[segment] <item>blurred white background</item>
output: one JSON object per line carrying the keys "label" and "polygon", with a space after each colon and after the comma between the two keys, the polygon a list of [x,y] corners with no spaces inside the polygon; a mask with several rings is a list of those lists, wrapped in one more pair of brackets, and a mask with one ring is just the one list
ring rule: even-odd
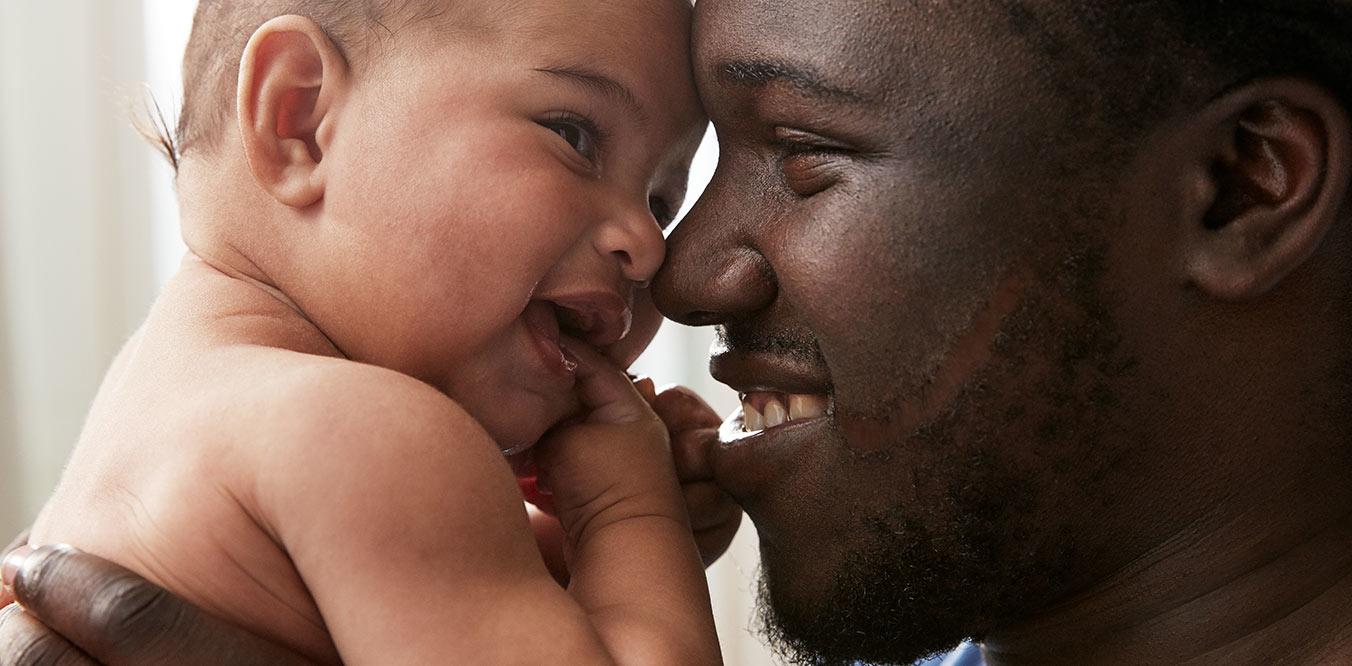
{"label": "blurred white background", "polygon": [[[0,0],[0,545],[31,521],[54,485],[108,363],[145,314],[158,289],[174,270],[182,253],[170,168],[132,129],[130,114],[145,98],[147,85],[173,123],[181,93],[179,65],[195,4],[192,0]],[[748,520],[729,554],[708,572],[727,664],[771,664],[763,648],[748,632],[756,559],[756,538]],[[709,378],[706,369],[710,333],[668,323],[636,369],[663,381],[692,385],[724,414],[736,407],[735,395]],[[717,159],[711,132],[695,162],[687,210],[709,179]]]}

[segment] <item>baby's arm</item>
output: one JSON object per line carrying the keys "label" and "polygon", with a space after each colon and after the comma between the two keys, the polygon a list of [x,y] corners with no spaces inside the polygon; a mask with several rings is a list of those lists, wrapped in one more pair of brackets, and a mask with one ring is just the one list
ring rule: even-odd
{"label": "baby's arm", "polygon": [[539,446],[537,457],[543,484],[553,492],[553,505],[566,533],[565,551],[572,576],[569,591],[586,611],[610,653],[643,662],[713,663],[720,659],[701,558],[694,541],[668,441],[667,428],[625,376],[599,356],[577,346],[579,394],[589,415],[583,422],[561,428]]}
{"label": "baby's arm", "polygon": [[[345,661],[352,663],[697,663],[717,661],[717,649],[702,574],[687,530],[684,545],[672,536],[660,538],[657,548],[632,542],[665,530],[627,529],[647,520],[677,521],[666,493],[676,493],[668,464],[639,475],[657,487],[656,500],[627,492],[611,509],[585,512],[588,525],[569,524],[576,555],[573,589],[566,592],[553,582],[532,539],[517,485],[494,443],[472,418],[431,388],[396,374],[365,367],[344,370],[310,383],[321,393],[295,408],[265,447],[254,499],[260,520],[286,549],[314,597]],[[564,436],[559,451],[596,449],[600,440],[581,446]],[[628,427],[588,423],[602,434],[617,436]],[[558,478],[560,495],[571,499],[571,479]],[[636,501],[644,508],[637,515],[625,508]]]}

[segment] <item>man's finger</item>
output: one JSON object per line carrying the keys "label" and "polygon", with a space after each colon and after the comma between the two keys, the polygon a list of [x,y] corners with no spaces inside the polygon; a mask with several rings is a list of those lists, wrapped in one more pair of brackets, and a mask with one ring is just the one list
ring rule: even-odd
{"label": "man's finger", "polygon": [[[27,544],[30,531],[26,530],[16,537],[10,544],[0,551],[0,559],[2,559],[11,552],[22,546]],[[0,585],[0,608],[4,608],[14,601],[6,586]]]}
{"label": "man's finger", "polygon": [[691,389],[681,386],[671,386],[659,392],[652,408],[671,430],[682,430],[704,428],[718,428],[722,421],[718,414],[697,394]]}
{"label": "man's finger", "polygon": [[717,527],[694,532],[694,537],[704,564],[707,568],[715,562],[728,550],[740,527],[742,514],[738,512],[735,519]]}
{"label": "man's finger", "polygon": [[682,489],[687,505],[690,509],[691,528],[696,532],[722,525],[734,520],[742,513],[741,507],[735,503],[727,493],[711,482],[699,482],[684,485]]}
{"label": "man's finger", "polygon": [[30,532],[26,530],[21,533],[7,546],[0,553],[0,557],[26,544],[28,540]]}
{"label": "man's finger", "polygon": [[27,613],[16,604],[0,609],[0,664],[7,666],[92,666],[96,663],[77,648]]}
{"label": "man's finger", "polygon": [[655,403],[657,396],[655,385],[651,377],[633,377],[633,383],[636,389],[647,403],[651,406]]}
{"label": "man's finger", "polygon": [[122,567],[67,547],[49,546],[38,548],[26,557],[17,571],[13,592],[26,611],[98,661],[113,666],[124,664],[297,664],[310,663],[293,652],[277,646],[203,612]]}
{"label": "man's finger", "polygon": [[672,434],[671,443],[674,463],[679,477],[683,483],[712,480],[713,474],[709,459],[709,449],[718,443],[718,433],[716,429],[706,428],[705,429],[681,431]]}

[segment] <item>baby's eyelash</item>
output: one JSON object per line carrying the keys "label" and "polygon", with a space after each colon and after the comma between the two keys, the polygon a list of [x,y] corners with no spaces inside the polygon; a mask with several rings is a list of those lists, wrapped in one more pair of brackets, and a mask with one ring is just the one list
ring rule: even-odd
{"label": "baby's eyelash", "polygon": [[599,149],[603,150],[607,144],[610,134],[603,126],[592,119],[589,115],[568,111],[556,111],[546,114],[544,121],[549,122],[567,122],[575,124],[590,133],[596,142]]}

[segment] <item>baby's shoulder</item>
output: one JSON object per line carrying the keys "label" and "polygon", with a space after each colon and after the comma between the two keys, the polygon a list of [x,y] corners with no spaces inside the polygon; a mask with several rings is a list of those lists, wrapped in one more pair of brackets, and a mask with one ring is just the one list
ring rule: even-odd
{"label": "baby's shoulder", "polygon": [[269,390],[267,415],[250,427],[256,441],[250,445],[256,477],[252,491],[263,521],[291,548],[305,539],[332,546],[327,537],[315,537],[310,528],[316,525],[347,525],[370,529],[371,521],[406,515],[433,507],[459,507],[465,530],[489,513],[485,505],[520,509],[520,492],[500,451],[488,433],[459,405],[434,388],[409,376],[381,368],[336,360],[289,372]]}
{"label": "baby's shoulder", "polygon": [[[249,402],[257,416],[249,430],[272,450],[302,448],[318,445],[330,450],[341,450],[377,442],[386,448],[438,444],[443,446],[474,442],[486,444],[490,439],[476,421],[455,402],[431,386],[414,378],[392,370],[346,360],[320,357],[309,357],[292,363],[269,381],[258,386]],[[449,438],[463,441],[450,443]]]}

